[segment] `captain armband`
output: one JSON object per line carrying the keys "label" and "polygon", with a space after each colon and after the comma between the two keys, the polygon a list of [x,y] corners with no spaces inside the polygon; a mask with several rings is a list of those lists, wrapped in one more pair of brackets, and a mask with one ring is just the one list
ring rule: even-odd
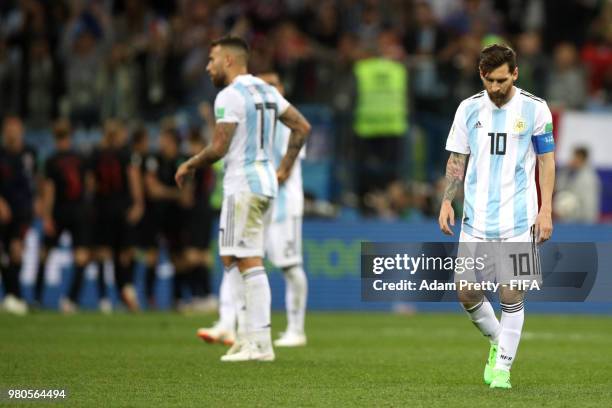
{"label": "captain armband", "polygon": [[554,137],[552,132],[548,132],[540,135],[536,135],[532,136],[532,143],[536,154],[543,154],[548,153],[554,151],[555,145]]}

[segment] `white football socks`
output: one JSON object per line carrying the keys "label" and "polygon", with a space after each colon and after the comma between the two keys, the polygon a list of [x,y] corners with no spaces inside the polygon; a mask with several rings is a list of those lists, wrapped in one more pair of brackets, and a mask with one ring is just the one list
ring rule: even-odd
{"label": "white football socks", "polygon": [[307,295],[308,285],[306,276],[301,264],[298,264],[287,268],[283,268],[286,286],[285,299],[287,314],[287,331],[300,334],[304,334],[304,325],[306,309]]}
{"label": "white football socks", "polygon": [[469,309],[465,309],[474,325],[479,329],[484,336],[488,337],[491,343],[498,343],[499,338],[502,328],[496,317],[494,310],[491,304],[483,299],[476,305]]}
{"label": "white football socks", "polygon": [[219,325],[225,329],[235,331],[237,322],[237,315],[236,308],[234,304],[232,284],[232,278],[229,276],[232,270],[238,272],[237,277],[242,285],[242,279],[235,264],[233,264],[226,268],[225,266],[219,290]]}
{"label": "white football socks", "polygon": [[501,321],[501,333],[499,337],[498,349],[495,369],[501,369],[509,371],[515,359],[521,335],[524,318],[524,308],[523,301],[513,304],[507,304],[501,303],[502,312]]}
{"label": "white football socks", "polygon": [[227,281],[226,283],[230,289],[232,305],[235,313],[236,331],[239,338],[243,336],[248,330],[246,312],[246,290],[244,280],[236,264],[232,264],[225,272]]}
{"label": "white football socks", "polygon": [[271,348],[271,293],[268,278],[265,270],[263,266],[249,268],[243,272],[244,285],[246,290],[246,309],[247,331],[249,339],[257,344],[260,350],[264,351]]}

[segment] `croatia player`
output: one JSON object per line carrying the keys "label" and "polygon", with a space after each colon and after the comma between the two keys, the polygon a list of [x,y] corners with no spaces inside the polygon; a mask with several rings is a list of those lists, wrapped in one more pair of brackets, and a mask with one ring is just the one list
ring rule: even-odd
{"label": "croatia player", "polygon": [[[458,108],[445,148],[451,152],[446,169],[447,184],[439,218],[440,229],[446,234],[453,235],[450,225],[454,227],[454,213],[451,203],[459,186],[464,184],[464,209],[460,239],[461,244],[488,242],[504,243],[515,242],[530,243],[534,255],[532,271],[539,270],[536,243],[548,240],[552,233],[551,204],[555,176],[554,149],[551,114],[546,102],[514,86],[518,76],[515,53],[510,47],[495,44],[483,49],[480,56],[479,71],[485,90],[463,101]],[[484,381],[492,388],[510,388],[510,368],[515,359],[524,320],[523,292],[508,285],[508,280],[497,275],[501,287],[499,293],[502,312],[500,322],[496,318],[494,310],[481,291],[458,291],[459,299],[474,324],[491,342],[489,355],[484,372]],[[535,178],[535,165],[538,161],[541,204],[539,211]],[[464,167],[470,157],[466,172]]]}
{"label": "croatia player", "polygon": [[[220,253],[228,277],[232,277],[234,305],[245,305],[237,310],[238,330],[242,335],[240,346],[230,349],[231,353],[222,357],[222,361],[245,361],[250,360],[271,361],[275,358],[271,340],[270,317],[271,294],[268,280],[263,264],[265,215],[273,199],[277,194],[277,183],[285,182],[310,130],[310,126],[303,116],[282,97],[276,89],[247,73],[248,47],[242,39],[235,37],[225,37],[212,43],[207,70],[214,84],[224,88],[215,99],[215,112],[216,122],[212,143],[180,166],[175,177],[178,185],[182,186],[186,176],[192,174],[195,169],[215,162],[223,158],[225,163],[224,192],[220,223],[219,243]],[[276,174],[272,160],[272,146],[277,118],[292,130],[288,149]]]}

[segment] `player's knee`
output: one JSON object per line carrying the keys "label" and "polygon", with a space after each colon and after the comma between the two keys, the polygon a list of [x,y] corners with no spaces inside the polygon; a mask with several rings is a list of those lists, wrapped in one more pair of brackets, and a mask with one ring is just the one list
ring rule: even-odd
{"label": "player's knee", "polygon": [[478,304],[484,297],[483,293],[479,291],[464,290],[457,291],[459,301],[461,302],[464,308],[469,309],[474,306]]}
{"label": "player's knee", "polygon": [[515,304],[523,301],[524,296],[524,292],[519,290],[511,289],[507,286],[501,286],[500,291],[499,297],[501,303],[508,304]]}
{"label": "player's knee", "polygon": [[227,268],[231,267],[232,265],[232,264],[236,263],[236,259],[232,256],[221,256],[221,260],[224,267]]}
{"label": "player's knee", "polygon": [[185,251],[185,259],[189,266],[190,267],[197,267],[202,266],[206,264],[206,259],[204,255],[203,251],[199,250],[195,248],[190,248]]}
{"label": "player's knee", "polygon": [[261,257],[250,257],[246,258],[240,258],[237,262],[239,270],[242,272],[255,267],[262,267],[263,265],[263,261]]}

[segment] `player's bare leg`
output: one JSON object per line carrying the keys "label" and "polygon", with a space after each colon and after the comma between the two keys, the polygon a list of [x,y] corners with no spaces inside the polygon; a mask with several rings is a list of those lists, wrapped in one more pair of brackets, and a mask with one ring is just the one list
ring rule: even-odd
{"label": "player's bare leg", "polygon": [[27,314],[28,310],[27,304],[22,299],[20,293],[20,274],[22,262],[23,246],[23,242],[18,239],[14,239],[10,242],[8,267],[4,276],[7,293],[2,304],[3,308],[8,312],[18,315],[23,315]]}
{"label": "player's bare leg", "polygon": [[130,312],[138,312],[140,309],[134,285],[134,248],[127,248],[120,251],[115,262],[116,273],[115,274],[120,291],[121,298]]}
{"label": "player's bare leg", "polygon": [[155,290],[156,285],[157,273],[158,254],[157,250],[153,248],[150,248],[145,251],[145,257],[144,261],[145,265],[145,293],[147,300],[149,309],[153,309],[156,307]]}
{"label": "player's bare leg", "polygon": [[74,270],[73,279],[69,290],[68,297],[62,297],[60,304],[61,311],[65,314],[72,314],[78,312],[78,301],[85,273],[84,270],[90,260],[89,250],[84,247],[77,247],[74,252]]}
{"label": "player's bare leg", "polygon": [[197,313],[210,313],[217,310],[217,302],[215,297],[211,295],[210,291],[209,274],[209,261],[210,255],[208,250],[194,247],[187,247],[183,253],[186,264],[188,281],[192,296],[190,307],[190,311]]}

